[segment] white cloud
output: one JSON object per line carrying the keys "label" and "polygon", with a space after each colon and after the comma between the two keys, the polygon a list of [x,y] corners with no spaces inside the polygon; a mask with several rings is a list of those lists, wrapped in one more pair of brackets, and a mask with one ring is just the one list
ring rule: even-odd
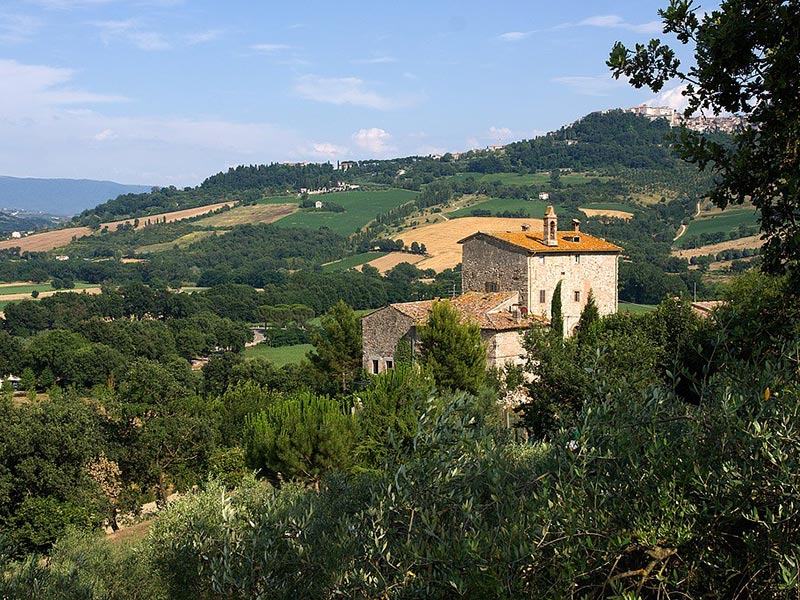
{"label": "white cloud", "polygon": [[489,133],[490,137],[497,138],[508,138],[513,134],[512,130],[506,127],[499,127],[491,126],[489,129]]}
{"label": "white cloud", "polygon": [[92,139],[99,142],[113,141],[119,137],[112,129],[106,129],[94,135]]}
{"label": "white cloud", "polygon": [[520,41],[527,38],[532,35],[533,32],[527,32],[513,31],[504,33],[498,36],[500,40],[509,42]]}
{"label": "white cloud", "polygon": [[677,86],[663,91],[655,97],[643,103],[650,106],[663,106],[672,108],[678,111],[682,111],[686,109],[688,105],[688,99],[683,95],[683,91],[687,88],[686,84],[681,84]]}
{"label": "white cloud", "polygon": [[376,154],[384,154],[394,150],[390,143],[392,135],[380,128],[370,128],[368,129],[360,129],[352,135],[352,139],[358,147]]}
{"label": "white cloud", "polygon": [[442,146],[422,145],[424,146],[416,147],[415,154],[419,156],[438,155],[442,155],[448,152],[448,150]]}
{"label": "white cloud", "polygon": [[41,27],[41,22],[32,16],[16,14],[11,14],[0,12],[0,43],[15,44],[27,41]]}
{"label": "white cloud", "polygon": [[653,21],[640,24],[634,24],[626,22],[623,18],[617,15],[598,15],[584,19],[577,24],[581,25],[605,28],[620,28],[644,34],[653,34],[662,32],[663,24],[659,21]]}
{"label": "white cloud", "polygon": [[331,143],[324,142],[322,143],[313,143],[310,150],[308,151],[312,156],[330,159],[340,157],[349,154],[349,150],[347,147],[341,146]]}
{"label": "white cloud", "polygon": [[290,46],[285,44],[265,43],[258,44],[250,45],[250,49],[256,52],[266,54],[272,54],[284,50],[290,49]]}
{"label": "white cloud", "polygon": [[101,30],[101,38],[106,45],[110,44],[115,41],[122,39],[132,44],[136,47],[143,50],[150,51],[165,50],[170,48],[171,44],[165,39],[163,35],[157,32],[144,30],[140,25],[138,21],[134,19],[129,19],[125,20],[118,20],[96,21],[90,23]]}
{"label": "white cloud", "polygon": [[390,56],[376,56],[376,57],[361,59],[355,59],[350,62],[357,64],[386,64],[398,62],[395,58]]}
{"label": "white cloud", "polygon": [[6,173],[34,177],[82,177],[157,184],[193,185],[225,165],[290,159],[304,143],[295,133],[267,123],[242,123],[210,118],[143,116],[132,117],[109,115],[92,108],[108,102],[121,102],[126,98],[78,89],[74,85],[75,72],[71,69],[38,65],[26,65],[10,60],[0,60],[0,82],[14,90],[14,94],[0,94],[0,140],[0,161]]}
{"label": "white cloud", "polygon": [[327,78],[311,75],[307,75],[296,79],[294,90],[300,97],[318,102],[339,105],[349,105],[358,106],[380,110],[390,110],[418,103],[418,98],[411,96],[396,98],[391,98],[369,89],[363,80],[355,77],[333,78]]}
{"label": "white cloud", "polygon": [[170,49],[171,45],[160,33],[154,32],[137,31],[128,34],[128,38],[137,48],[149,51]]}
{"label": "white cloud", "polygon": [[624,81],[614,79],[609,75],[605,74],[597,76],[570,76],[556,77],[552,81],[567,86],[580,95],[593,96],[608,96],[614,88],[626,86]]}
{"label": "white cloud", "polygon": [[112,3],[115,0],[29,0],[33,3],[46,8],[55,9],[70,9],[88,7]]}
{"label": "white cloud", "polygon": [[14,90],[14,94],[0,94],[0,113],[7,117],[14,117],[24,115],[33,110],[43,108],[82,104],[91,104],[126,101],[124,97],[112,95],[98,94],[64,86],[73,78],[74,72],[70,69],[37,65],[25,65],[13,60],[0,59],[0,79],[10,89]]}
{"label": "white cloud", "polygon": [[221,38],[224,33],[224,30],[207,30],[204,31],[186,34],[182,37],[188,45],[194,45],[211,42]]}

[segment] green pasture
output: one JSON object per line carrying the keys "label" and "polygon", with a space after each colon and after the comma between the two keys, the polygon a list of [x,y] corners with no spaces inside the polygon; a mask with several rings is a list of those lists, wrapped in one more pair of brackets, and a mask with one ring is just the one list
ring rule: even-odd
{"label": "green pasture", "polygon": [[[50,291],[54,291],[57,289],[51,286],[51,282],[46,283],[30,284],[0,285],[0,296],[15,294],[21,294],[25,293],[29,294],[35,291],[41,292]],[[81,282],[76,282],[75,285],[74,290],[78,290],[93,287],[97,287],[97,284],[92,284]],[[58,291],[73,291],[69,290],[62,289]]]}
{"label": "green pasture", "polygon": [[[550,180],[550,172],[538,172],[536,173],[521,174],[515,173],[498,173],[486,174],[480,177],[480,181],[485,182],[489,182],[498,181],[506,185],[531,186],[549,186]],[[588,183],[594,179],[602,181],[610,179],[609,177],[599,176],[586,173],[569,173],[560,175],[560,180],[563,185],[580,185]]]}
{"label": "green pasture", "polygon": [[732,231],[737,231],[741,225],[748,226],[758,226],[758,213],[752,209],[747,208],[743,209],[730,209],[710,215],[704,216],[689,222],[687,230],[683,236],[675,243],[680,247],[683,242],[704,233],[715,233],[719,232],[728,233]]}
{"label": "green pasture", "polygon": [[658,307],[655,305],[647,305],[624,302],[618,302],[618,312],[622,313],[626,312],[634,314],[641,314],[648,313],[653,311]]}
{"label": "green pasture", "polygon": [[601,210],[614,210],[635,213],[639,208],[631,204],[618,203],[612,202],[593,202],[580,207],[583,208]]}
{"label": "green pasture", "polygon": [[351,256],[322,266],[323,271],[341,271],[346,270],[360,266],[370,261],[388,254],[387,252],[367,252]]}
{"label": "green pasture", "polygon": [[523,210],[528,212],[530,218],[538,218],[542,217],[549,203],[544,201],[534,200],[490,198],[447,214],[451,218],[468,217],[473,216],[472,210],[487,210],[491,211],[493,215],[507,211],[514,211]]}
{"label": "green pasture", "polygon": [[296,227],[314,229],[325,226],[330,228],[333,232],[342,235],[352,234],[374,219],[380,213],[386,212],[416,198],[418,193],[413,191],[397,189],[375,191],[351,191],[326,194],[311,197],[315,200],[334,203],[344,207],[345,212],[341,213],[318,211],[303,210],[276,221],[276,225],[287,227]]}
{"label": "green pasture", "polygon": [[313,350],[314,346],[310,344],[302,344],[278,347],[271,347],[264,344],[261,344],[244,349],[243,356],[246,359],[265,358],[271,362],[277,367],[281,367],[287,364],[298,364],[304,359],[309,351]]}

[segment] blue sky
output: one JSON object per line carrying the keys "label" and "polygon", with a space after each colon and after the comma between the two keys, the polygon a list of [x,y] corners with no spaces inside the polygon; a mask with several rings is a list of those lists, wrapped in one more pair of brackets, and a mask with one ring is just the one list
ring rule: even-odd
{"label": "blue sky", "polygon": [[[615,40],[631,44],[661,35],[656,11],[667,1],[462,2],[407,1],[402,3],[341,1],[276,2],[268,0],[2,0],[0,14],[0,175],[108,179],[127,183],[190,186],[231,165],[283,161],[330,161],[459,151],[526,138],[558,128],[594,110],[635,105],[653,99],[653,94],[612,80],[604,63]],[[670,89],[656,103],[679,104],[680,96]]]}

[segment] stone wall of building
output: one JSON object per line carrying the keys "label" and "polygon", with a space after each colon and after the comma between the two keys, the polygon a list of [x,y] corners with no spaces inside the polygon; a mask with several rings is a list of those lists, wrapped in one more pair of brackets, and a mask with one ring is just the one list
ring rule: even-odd
{"label": "stone wall of building", "polygon": [[[564,335],[571,335],[577,323],[588,298],[589,291],[592,290],[601,316],[617,313],[618,296],[617,284],[618,255],[614,253],[582,253],[580,254],[540,254],[529,257],[532,306],[528,309],[533,313],[550,318],[550,311],[553,293],[558,282],[562,280],[562,313],[564,317]],[[542,289],[544,293],[544,302],[540,302]]]}
{"label": "stone wall of building", "polygon": [[521,304],[527,306],[528,292],[528,268],[526,254],[522,252],[514,252],[506,243],[483,236],[476,236],[462,244],[462,294],[471,291],[477,292],[496,291],[519,291]]}
{"label": "stone wall of building", "polygon": [[375,373],[375,365],[378,373],[383,372],[387,369],[387,361],[391,361],[393,366],[395,349],[399,340],[410,333],[413,325],[412,319],[391,306],[388,306],[362,318],[362,328],[363,348],[362,363],[365,370],[370,373]]}
{"label": "stone wall of building", "polygon": [[519,365],[524,363],[524,359],[525,351],[523,345],[523,338],[524,330],[516,330],[502,331],[498,332],[489,330],[481,330],[483,341],[487,347],[487,368],[501,368],[507,364]]}

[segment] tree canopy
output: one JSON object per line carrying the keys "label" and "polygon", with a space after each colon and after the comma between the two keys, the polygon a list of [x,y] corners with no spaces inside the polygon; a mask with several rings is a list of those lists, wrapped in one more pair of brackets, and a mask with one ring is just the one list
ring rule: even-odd
{"label": "tree canopy", "polygon": [[800,78],[800,5],[797,1],[777,2],[770,0],[724,0],[716,11],[704,12],[690,0],[671,0],[668,7],[659,11],[666,34],[674,34],[680,44],[694,48],[694,63],[686,70],[673,49],[656,38],[631,50],[617,41],[607,63],[615,78],[625,75],[636,88],[647,86],[656,93],[671,81],[681,82],[688,104],[685,115],[703,112],[741,114],[747,118],[746,125],[727,143],[713,140],[703,133],[682,129],[675,145],[681,157],[715,173],[715,184],[709,195],[719,208],[751,201],[761,212],[761,229],[766,238],[763,267],[769,272],[793,274],[795,292],[800,282],[800,104],[797,91]]}

